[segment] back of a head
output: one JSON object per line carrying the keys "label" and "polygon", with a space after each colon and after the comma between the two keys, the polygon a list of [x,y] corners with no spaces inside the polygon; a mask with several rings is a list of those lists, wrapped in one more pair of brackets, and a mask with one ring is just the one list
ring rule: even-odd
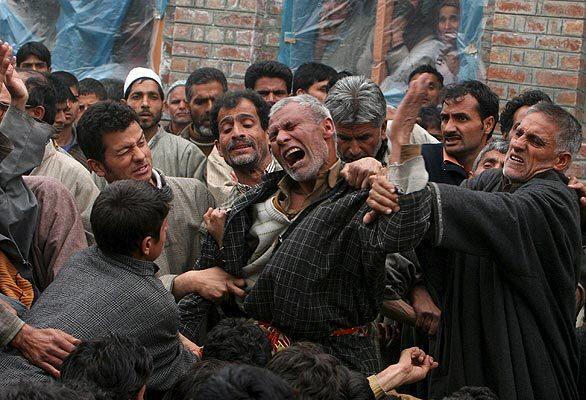
{"label": "back of a head", "polygon": [[100,81],[92,78],[83,78],[79,83],[79,95],[88,95],[93,94],[101,101],[107,100],[107,94],[106,90]]}
{"label": "back of a head", "polygon": [[111,183],[104,189],[96,199],[91,212],[90,220],[93,233],[98,246],[104,253],[131,256],[140,250],[142,240],[148,236],[159,239],[161,226],[169,211],[169,201],[168,194],[145,181],[133,180],[124,180]]}
{"label": "back of a head", "polygon": [[552,103],[551,98],[544,92],[540,90],[527,90],[507,102],[500,116],[500,120],[501,132],[507,133],[513,128],[515,111],[524,106],[532,106],[542,101]]}
{"label": "back of a head", "polygon": [[229,365],[229,362],[213,359],[206,359],[206,360],[198,362],[192,365],[184,375],[178,379],[171,389],[167,391],[163,399],[164,400],[196,400],[195,395],[196,392],[201,385],[205,383],[220,370]]}
{"label": "back of a head", "polygon": [[466,386],[453,393],[449,396],[444,398],[443,400],[497,400],[499,399],[495,393],[490,389],[486,387],[482,387]]}
{"label": "back of a head", "polygon": [[48,380],[39,382],[31,381],[23,381],[3,389],[0,392],[0,400],[95,400],[96,398],[91,391],[74,388],[72,388],[54,380]]}
{"label": "back of a head", "polygon": [[419,114],[420,121],[419,122],[420,126],[427,130],[434,128],[440,131],[441,127],[441,114],[437,107],[433,105],[429,105],[420,109]]}
{"label": "back of a head", "polygon": [[195,399],[202,400],[232,399],[245,400],[285,400],[297,398],[292,388],[283,380],[268,370],[248,365],[243,365],[236,364],[225,367],[212,377],[197,390]]}
{"label": "back of a head", "polygon": [[329,109],[334,123],[338,126],[351,126],[359,124],[370,124],[380,127],[386,119],[386,101],[379,87],[374,82],[363,76],[350,76],[340,80],[331,88],[325,101],[325,106]]}
{"label": "back of a head", "polygon": [[249,320],[241,318],[228,318],[220,321],[208,334],[208,343],[204,346],[203,355],[204,360],[211,358],[231,362],[237,362],[262,367],[266,366],[272,355],[272,347],[270,342],[263,330],[256,324]]}
{"label": "back of a head", "polygon": [[124,81],[118,79],[110,78],[100,79],[100,82],[103,86],[106,92],[107,98],[108,100],[117,101],[121,101],[124,97]]}
{"label": "back of a head", "polygon": [[444,82],[444,78],[442,74],[435,68],[432,66],[428,64],[424,64],[414,69],[410,74],[408,78],[407,83],[410,83],[413,78],[417,75],[427,73],[434,75],[438,80],[440,84],[440,88],[443,87]]}
{"label": "back of a head", "polygon": [[25,83],[29,96],[27,102],[27,106],[34,107],[43,107],[45,111],[42,120],[50,125],[53,125],[56,114],[56,94],[54,86],[43,76],[39,77],[32,77],[27,79]]}
{"label": "back of a head", "polygon": [[330,400],[339,399],[344,392],[345,386],[344,380],[339,372],[339,367],[343,366],[338,359],[331,355],[325,353],[316,345],[309,343],[297,343],[277,353],[268,364],[267,368],[282,378],[298,391],[300,400]]}
{"label": "back of a head", "polygon": [[324,81],[329,81],[336,78],[337,74],[335,69],[327,65],[313,62],[311,62],[300,65],[294,73],[293,82],[292,93],[294,96],[299,89],[307,91],[314,83]]}
{"label": "back of a head", "polygon": [[61,80],[62,83],[66,86],[70,88],[73,87],[77,89],[78,92],[79,90],[79,82],[75,75],[65,71],[55,71],[57,72],[52,72],[51,75],[56,77]]}
{"label": "back of a head", "polygon": [[136,339],[123,337],[115,335],[111,335],[102,338],[85,341],[78,345],[63,362],[60,370],[61,374],[61,380],[82,381],[93,383],[97,387],[113,394],[115,400],[122,400],[135,399],[151,374],[153,367],[152,358],[145,348],[138,343]]}
{"label": "back of a head", "polygon": [[51,66],[51,54],[48,48],[40,42],[31,41],[23,44],[19,49],[16,54],[16,66],[21,67],[22,62],[31,56],[35,56],[40,60],[46,63],[48,68],[52,67]]}
{"label": "back of a head", "polygon": [[245,88],[253,90],[258,79],[263,77],[274,78],[279,78],[285,81],[288,93],[291,93],[293,74],[290,68],[280,62],[274,61],[262,61],[251,64],[246,71],[244,80]]}
{"label": "back of a head", "polygon": [[223,72],[218,69],[209,67],[205,67],[197,69],[190,74],[186,82],[185,88],[186,92],[186,98],[188,102],[191,100],[192,95],[191,90],[193,85],[199,85],[208,83],[212,82],[216,82],[220,83],[225,93],[228,89],[228,85],[227,80]]}
{"label": "back of a head", "polygon": [[464,96],[469,95],[476,99],[478,103],[478,111],[482,119],[483,120],[491,116],[494,118],[494,123],[495,127],[499,119],[499,96],[491,90],[487,85],[479,81],[473,80],[469,80],[461,83],[446,87],[446,88],[442,96],[442,104],[445,102],[459,102]]}
{"label": "back of a head", "polygon": [[102,139],[104,135],[112,133],[120,133],[124,131],[134,122],[139,123],[139,119],[136,113],[127,105],[119,102],[109,101],[105,101],[92,105],[82,116],[77,125],[77,138],[83,152],[88,159],[93,159],[102,162],[104,161],[104,148]]}

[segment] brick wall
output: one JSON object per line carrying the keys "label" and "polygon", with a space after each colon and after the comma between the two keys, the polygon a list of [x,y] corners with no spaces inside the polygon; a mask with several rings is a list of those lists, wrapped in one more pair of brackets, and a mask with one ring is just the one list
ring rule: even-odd
{"label": "brick wall", "polygon": [[171,0],[165,17],[164,46],[161,74],[165,83],[186,78],[190,72],[200,67],[216,67],[225,73],[232,88],[243,86],[244,72],[251,62],[259,60],[275,59],[278,51],[280,24],[281,0]]}

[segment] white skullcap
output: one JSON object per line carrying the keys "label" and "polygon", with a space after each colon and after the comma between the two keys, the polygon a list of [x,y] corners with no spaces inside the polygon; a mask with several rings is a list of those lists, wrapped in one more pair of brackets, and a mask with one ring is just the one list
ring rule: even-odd
{"label": "white skullcap", "polygon": [[160,77],[152,70],[147,68],[141,67],[136,67],[129,72],[126,78],[124,85],[124,92],[125,98],[128,89],[136,80],[148,78],[154,80],[162,90],[162,85]]}

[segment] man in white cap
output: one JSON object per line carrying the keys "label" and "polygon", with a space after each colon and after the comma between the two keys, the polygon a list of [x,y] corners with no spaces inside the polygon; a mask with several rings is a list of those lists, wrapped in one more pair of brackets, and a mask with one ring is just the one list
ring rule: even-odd
{"label": "man in white cap", "polygon": [[206,157],[197,146],[178,136],[167,133],[159,124],[162,115],[164,95],[160,78],[155,72],[148,68],[138,67],[130,71],[125,81],[124,88],[124,101],[139,115],[139,124],[143,131],[152,155],[153,166],[167,176],[197,178],[202,180]]}
{"label": "man in white cap", "polygon": [[173,83],[169,86],[164,106],[164,110],[168,113],[170,120],[169,124],[164,127],[166,132],[176,135],[180,135],[183,130],[192,122],[188,103],[186,99],[185,88],[186,80],[180,80]]}

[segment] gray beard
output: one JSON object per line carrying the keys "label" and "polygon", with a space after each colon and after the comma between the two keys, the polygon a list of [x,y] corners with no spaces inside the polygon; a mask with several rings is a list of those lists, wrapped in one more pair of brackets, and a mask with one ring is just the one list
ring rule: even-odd
{"label": "gray beard", "polygon": [[215,140],[215,137],[212,132],[210,127],[201,126],[195,127],[195,129],[198,133],[200,137],[200,138],[210,140]]}

